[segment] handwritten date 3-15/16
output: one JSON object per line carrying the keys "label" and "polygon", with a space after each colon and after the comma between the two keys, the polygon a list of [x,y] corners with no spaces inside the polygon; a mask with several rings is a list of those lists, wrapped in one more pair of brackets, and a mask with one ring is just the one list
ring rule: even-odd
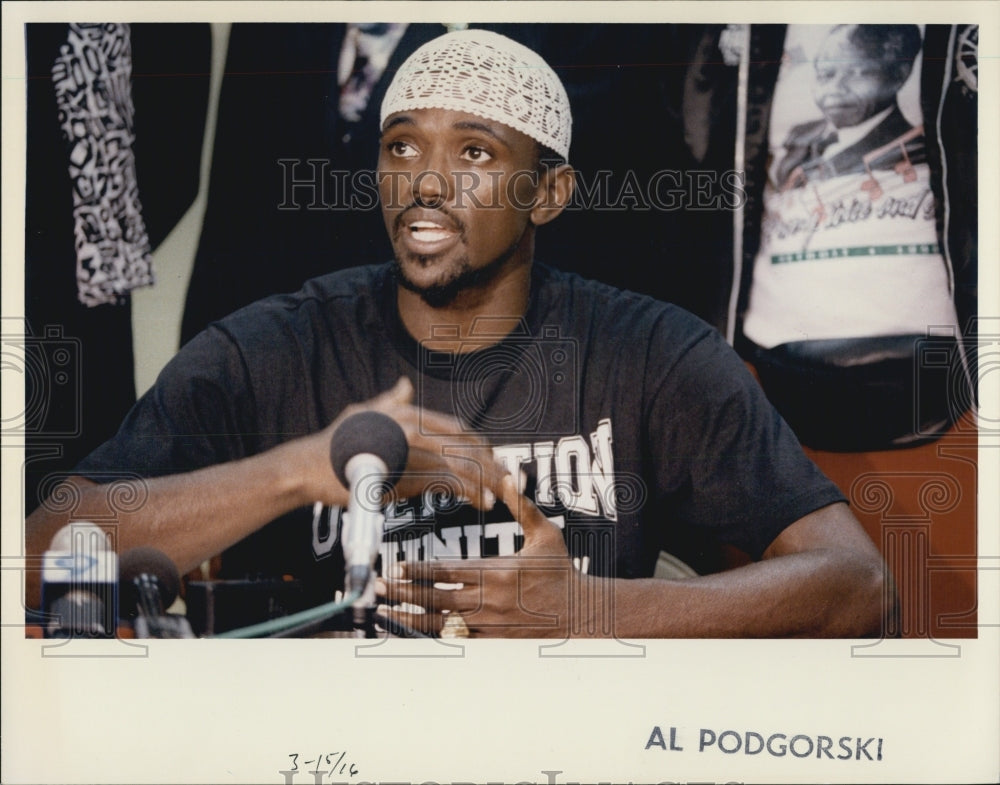
{"label": "handwritten date 3-15/16", "polygon": [[[312,775],[314,784],[320,785],[325,777],[331,778],[341,776],[354,777],[358,775],[359,771],[357,764],[347,759],[347,752],[337,752],[323,753],[316,755],[307,756],[300,754],[288,754],[291,761],[291,766],[284,770],[279,770],[279,774],[283,775],[286,785],[293,783],[297,774]],[[308,778],[303,778],[301,782],[308,782]],[[302,769],[300,769],[300,757]]]}

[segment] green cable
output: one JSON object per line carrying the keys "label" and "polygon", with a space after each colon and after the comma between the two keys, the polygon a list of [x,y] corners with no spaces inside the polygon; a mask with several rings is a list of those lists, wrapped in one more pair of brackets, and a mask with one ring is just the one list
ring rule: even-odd
{"label": "green cable", "polygon": [[350,607],[359,597],[359,592],[351,592],[340,601],[331,602],[286,616],[252,625],[219,633],[208,637],[217,638],[249,638],[272,634],[307,622],[316,621],[332,616]]}

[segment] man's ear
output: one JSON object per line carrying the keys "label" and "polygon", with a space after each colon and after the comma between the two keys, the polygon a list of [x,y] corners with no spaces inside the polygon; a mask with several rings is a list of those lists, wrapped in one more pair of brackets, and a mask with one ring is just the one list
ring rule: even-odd
{"label": "man's ear", "polygon": [[575,185],[575,170],[568,164],[562,164],[555,167],[546,167],[543,171],[539,183],[535,203],[530,212],[530,219],[535,226],[540,226],[552,220],[562,212],[571,200]]}

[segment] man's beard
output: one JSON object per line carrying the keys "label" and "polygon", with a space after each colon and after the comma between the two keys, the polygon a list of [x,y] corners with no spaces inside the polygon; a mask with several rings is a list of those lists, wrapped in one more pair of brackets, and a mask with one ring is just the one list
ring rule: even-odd
{"label": "man's beard", "polygon": [[[421,286],[408,277],[398,255],[394,258],[393,271],[398,284],[404,288],[419,295],[426,304],[433,308],[443,308],[451,305],[461,293],[469,289],[482,287],[495,279],[506,262],[513,256],[518,245],[516,241],[503,253],[483,267],[474,268],[467,255],[457,259],[457,267],[440,280],[427,286]],[[417,256],[416,261],[421,267],[432,263],[428,257]]]}

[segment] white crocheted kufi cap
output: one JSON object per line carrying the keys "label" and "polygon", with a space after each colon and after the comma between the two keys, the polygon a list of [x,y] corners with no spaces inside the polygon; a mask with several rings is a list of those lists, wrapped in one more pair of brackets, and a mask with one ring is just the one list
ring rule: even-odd
{"label": "white crocheted kufi cap", "polygon": [[534,139],[568,160],[571,135],[571,113],[567,94],[557,75],[537,53],[503,35],[480,29],[468,29],[445,34],[421,46],[403,64],[389,86],[381,107],[380,125],[384,126],[387,117],[398,112],[416,109],[438,108],[465,112],[502,123]]}

